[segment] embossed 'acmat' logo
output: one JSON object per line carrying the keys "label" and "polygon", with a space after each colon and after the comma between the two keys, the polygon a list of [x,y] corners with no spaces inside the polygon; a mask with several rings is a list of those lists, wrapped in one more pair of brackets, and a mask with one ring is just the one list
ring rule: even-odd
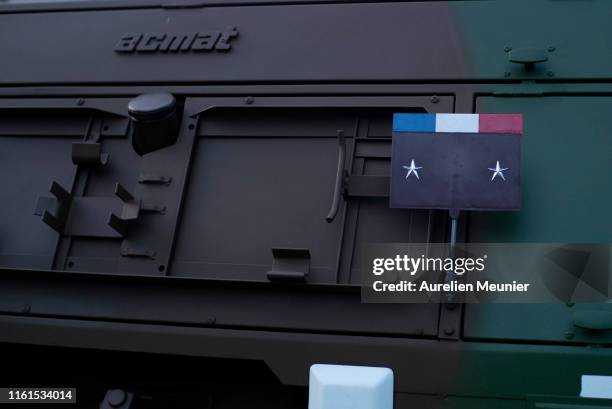
{"label": "embossed 'acmat' logo", "polygon": [[157,32],[139,33],[128,33],[124,34],[115,46],[114,51],[120,53],[132,53],[136,52],[143,53],[168,52],[172,53],[193,51],[194,52],[225,51],[231,50],[232,40],[239,36],[237,27],[230,27],[223,31],[210,31],[190,33],[161,33]]}

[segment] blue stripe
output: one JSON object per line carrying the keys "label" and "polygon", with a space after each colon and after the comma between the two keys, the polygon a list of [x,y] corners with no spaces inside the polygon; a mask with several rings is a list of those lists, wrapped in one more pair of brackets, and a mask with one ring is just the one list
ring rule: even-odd
{"label": "blue stripe", "polygon": [[393,116],[393,132],[428,132],[435,133],[435,114],[415,114],[395,113]]}

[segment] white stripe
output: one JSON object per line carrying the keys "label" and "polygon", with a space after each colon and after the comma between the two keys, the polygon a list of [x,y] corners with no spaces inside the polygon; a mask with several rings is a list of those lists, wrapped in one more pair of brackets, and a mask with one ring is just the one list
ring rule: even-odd
{"label": "white stripe", "polygon": [[435,127],[435,132],[449,132],[472,133],[479,133],[479,114],[436,114]]}
{"label": "white stripe", "polygon": [[587,398],[599,398],[612,399],[612,376],[582,375],[582,386],[580,396]]}

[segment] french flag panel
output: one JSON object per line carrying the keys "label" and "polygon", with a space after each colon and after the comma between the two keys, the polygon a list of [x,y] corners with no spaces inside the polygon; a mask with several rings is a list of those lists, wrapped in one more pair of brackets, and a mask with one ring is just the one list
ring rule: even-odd
{"label": "french flag panel", "polygon": [[393,115],[393,132],[400,132],[425,133],[475,133],[522,134],[523,130],[523,119],[522,114],[419,114],[397,113]]}

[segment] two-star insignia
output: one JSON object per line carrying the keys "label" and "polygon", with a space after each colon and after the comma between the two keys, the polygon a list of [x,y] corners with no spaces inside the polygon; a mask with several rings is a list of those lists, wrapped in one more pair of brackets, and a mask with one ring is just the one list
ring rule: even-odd
{"label": "two-star insignia", "polygon": [[[407,170],[407,173],[404,179],[408,179],[413,174],[416,178],[416,179],[420,180],[418,170],[423,169],[422,165],[417,167],[413,158],[409,166],[405,165],[401,167]],[[499,161],[496,161],[496,165],[495,168],[488,168],[488,170],[493,172],[491,180],[492,181],[498,176],[504,181],[506,180],[503,172],[509,169],[501,166]]]}

